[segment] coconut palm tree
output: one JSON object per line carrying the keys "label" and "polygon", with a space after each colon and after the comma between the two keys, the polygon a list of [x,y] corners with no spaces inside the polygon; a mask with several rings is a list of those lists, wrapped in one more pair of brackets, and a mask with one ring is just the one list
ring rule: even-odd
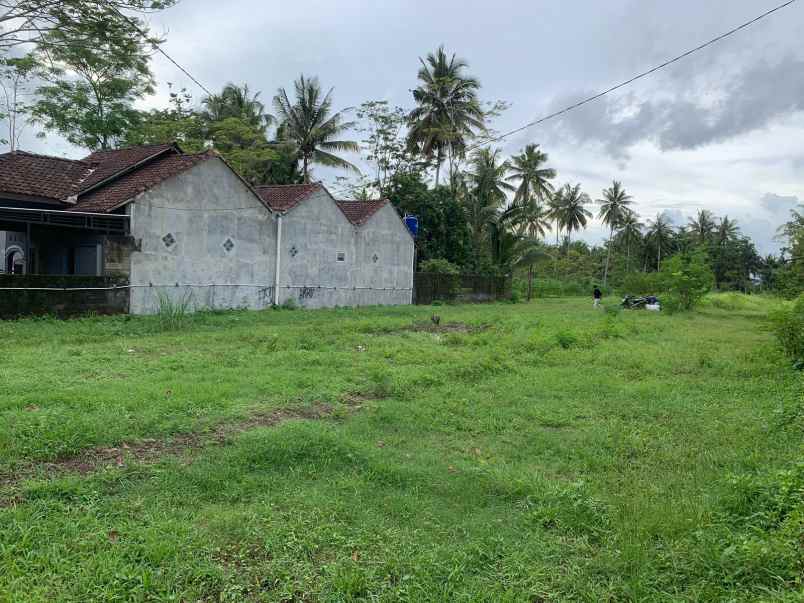
{"label": "coconut palm tree", "polygon": [[567,234],[567,239],[571,244],[571,236],[573,231],[579,231],[586,228],[588,219],[592,217],[592,213],[584,207],[592,202],[587,193],[581,192],[581,185],[577,183],[574,187],[567,183],[564,188],[562,196],[561,222]]}
{"label": "coconut palm tree", "polygon": [[643,223],[639,221],[639,217],[633,210],[627,210],[620,224],[620,230],[619,235],[626,246],[626,272],[630,272],[630,253],[632,242],[639,241],[642,236]]}
{"label": "coconut palm tree", "polygon": [[537,199],[533,198],[524,203],[518,204],[513,204],[502,214],[501,218],[502,222],[511,224],[514,229],[519,236],[528,236],[534,238],[544,238],[549,225],[548,211]]}
{"label": "coconut palm tree", "polygon": [[609,269],[612,243],[615,228],[619,228],[625,215],[633,201],[631,196],[627,194],[620,181],[613,181],[612,186],[603,190],[603,198],[597,201],[601,205],[598,217],[610,228],[610,233],[604,272],[603,283],[604,288],[607,284],[607,278]]}
{"label": "coconut palm tree", "polygon": [[551,230],[555,230],[556,240],[556,247],[558,250],[560,233],[563,228],[563,215],[562,210],[564,202],[563,196],[565,188],[560,188],[549,197],[547,205],[547,218],[551,223]]}
{"label": "coconut palm tree", "polygon": [[696,218],[690,219],[688,222],[688,228],[693,233],[699,244],[703,244],[707,242],[710,236],[715,229],[716,225],[713,214],[708,210],[703,209],[698,210]]}
{"label": "coconut palm tree", "polygon": [[462,200],[470,228],[472,232],[477,262],[480,263],[481,253],[484,248],[489,224],[493,221],[497,221],[500,207],[506,203],[507,193],[514,189],[505,179],[509,167],[507,161],[502,160],[500,150],[492,150],[485,148],[478,150],[472,155],[470,169],[463,178],[459,179],[459,196]]}
{"label": "coconut palm tree", "polygon": [[485,128],[485,115],[476,94],[480,86],[478,80],[465,74],[468,63],[453,54],[450,58],[441,45],[434,53],[429,53],[425,59],[420,59],[421,67],[418,72],[419,86],[412,91],[416,106],[408,116],[409,125],[408,140],[409,148],[429,159],[435,158],[436,164],[435,185],[439,184],[440,168],[446,152],[451,159],[463,156],[467,141]]}
{"label": "coconut palm tree", "polygon": [[533,282],[533,266],[539,260],[549,255],[542,242],[534,237],[523,237],[516,242],[513,249],[514,257],[514,265],[518,267],[526,266],[528,270],[528,278],[527,301],[532,300]]}
{"label": "coconut palm tree", "polygon": [[650,220],[648,226],[648,237],[651,242],[656,245],[657,251],[657,270],[659,270],[661,265],[662,250],[668,250],[672,242],[673,230],[671,223],[662,213],[659,213],[654,220]]}
{"label": "coconut palm tree", "polygon": [[731,220],[728,216],[724,216],[718,223],[716,232],[718,244],[722,246],[728,242],[735,239],[738,235],[740,230],[736,220]]}
{"label": "coconut palm tree", "polygon": [[247,84],[240,86],[229,82],[219,94],[208,96],[201,101],[205,108],[203,114],[209,121],[222,121],[228,118],[237,118],[262,132],[274,121],[274,117],[266,112],[264,104],[259,100],[260,92],[252,94]]}
{"label": "coconut palm tree", "polygon": [[511,175],[507,177],[507,181],[519,183],[514,198],[514,204],[525,204],[534,199],[543,203],[553,192],[554,188],[550,180],[556,177],[556,170],[544,166],[548,159],[548,155],[542,152],[537,144],[528,144],[521,153],[512,158],[510,167]]}
{"label": "coconut palm tree", "polygon": [[333,153],[337,151],[356,152],[360,149],[356,142],[338,138],[356,124],[345,120],[344,111],[332,113],[332,87],[324,96],[317,78],[307,78],[302,74],[294,83],[295,93],[295,100],[291,100],[284,88],[280,88],[274,99],[274,104],[279,120],[278,136],[281,140],[294,143],[302,163],[303,182],[310,183],[310,164],[315,163],[327,166],[359,171],[353,164]]}

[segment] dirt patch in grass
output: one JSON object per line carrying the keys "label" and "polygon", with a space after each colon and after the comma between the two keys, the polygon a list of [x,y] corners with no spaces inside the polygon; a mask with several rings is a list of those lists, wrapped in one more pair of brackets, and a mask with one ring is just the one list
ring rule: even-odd
{"label": "dirt patch in grass", "polygon": [[[275,426],[293,420],[319,420],[335,418],[335,407],[330,404],[321,402],[310,406],[295,408],[284,408],[263,412],[257,412],[240,421],[220,424],[207,431],[175,435],[167,439],[144,439],[122,443],[116,447],[99,447],[86,450],[74,456],[50,461],[27,464],[19,468],[12,474],[0,474],[0,489],[13,489],[26,479],[37,476],[52,477],[67,474],[86,475],[108,467],[123,467],[132,463],[155,463],[165,457],[177,456],[209,446],[224,445],[237,435],[255,429]],[[364,403],[377,397],[356,392],[343,395],[342,400],[347,412],[354,412],[360,409]],[[0,508],[15,506],[23,501],[19,495],[13,494],[7,497],[0,496]]]}
{"label": "dirt patch in grass", "polygon": [[489,329],[490,325],[483,324],[481,325],[471,325],[461,322],[436,323],[432,320],[428,322],[418,322],[399,330],[399,332],[409,331],[418,332],[441,333],[472,333],[481,332]]}

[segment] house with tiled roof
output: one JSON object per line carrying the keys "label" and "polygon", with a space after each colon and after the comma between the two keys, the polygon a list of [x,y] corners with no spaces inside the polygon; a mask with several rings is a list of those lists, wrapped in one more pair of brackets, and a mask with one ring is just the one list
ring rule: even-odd
{"label": "house with tiled roof", "polygon": [[251,188],[217,153],[186,154],[175,144],[98,151],[78,161],[17,151],[0,155],[0,251],[4,251],[0,289],[14,290],[22,275],[46,284],[48,277],[58,277],[61,288],[72,277],[109,279],[125,283],[127,309],[133,313],[154,312],[165,299],[180,299],[197,308],[263,307],[293,299],[306,307],[410,303],[413,275],[413,240],[393,206],[385,201],[336,201],[321,183]]}
{"label": "house with tiled roof", "polygon": [[300,304],[309,307],[411,304],[414,260],[414,241],[408,229],[392,204],[386,200],[358,201],[336,200],[321,183],[310,184],[259,186],[255,190],[276,215],[278,234],[278,270],[276,275],[280,302],[292,297]]}

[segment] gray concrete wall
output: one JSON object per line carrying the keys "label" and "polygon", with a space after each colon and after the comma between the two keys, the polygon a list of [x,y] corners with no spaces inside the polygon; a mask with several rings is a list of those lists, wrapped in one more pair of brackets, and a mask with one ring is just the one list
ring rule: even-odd
{"label": "gray concrete wall", "polygon": [[412,303],[413,263],[414,244],[408,230],[392,205],[388,203],[369,219],[367,223],[357,229],[356,257],[361,269],[354,272],[354,281],[357,288],[354,296],[353,305],[372,305],[376,304],[395,305]]}
{"label": "gray concrete wall", "polygon": [[[353,305],[352,273],[356,265],[355,258],[356,236],[355,229],[325,190],[319,190],[282,217],[282,227],[279,304],[291,298],[301,306],[312,308]],[[345,252],[345,261],[337,262],[338,252]]]}
{"label": "gray concrete wall", "polygon": [[[144,193],[127,207],[132,219],[132,231],[135,247],[131,254],[131,285],[211,284],[226,285],[214,287],[180,287],[170,286],[160,289],[175,301],[188,300],[194,309],[247,307],[255,310],[270,306],[275,262],[275,224],[273,216],[243,182],[220,160],[220,159],[212,158]],[[133,314],[154,313],[158,308],[157,287],[134,288],[131,293],[130,310]],[[230,238],[235,246],[228,252],[223,245]],[[175,242],[168,246],[163,239],[169,234]]]}
{"label": "gray concrete wall", "polygon": [[[281,263],[280,270],[280,304],[291,298],[300,305],[310,308],[342,306],[410,304],[413,277],[413,241],[404,224],[390,204],[382,208],[364,225],[357,227],[350,223],[326,191],[320,190],[282,217]],[[338,252],[346,254],[343,262],[338,261]]]}

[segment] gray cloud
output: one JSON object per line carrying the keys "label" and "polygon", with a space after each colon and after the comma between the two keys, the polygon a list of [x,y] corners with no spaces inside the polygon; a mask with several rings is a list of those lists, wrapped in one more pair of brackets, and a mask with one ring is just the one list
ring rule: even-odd
{"label": "gray cloud", "polygon": [[760,200],[760,205],[768,211],[774,214],[782,214],[784,218],[789,214],[790,210],[794,209],[802,203],[798,197],[793,195],[787,196],[782,196],[770,193],[766,193]]}
{"label": "gray cloud", "polygon": [[[767,127],[776,119],[804,109],[804,61],[789,55],[773,65],[761,60],[718,84],[719,70],[710,76],[710,82],[698,82],[694,91],[688,91],[677,81],[672,82],[674,88],[682,91],[671,95],[663,94],[647,100],[639,100],[635,93],[619,97],[605,98],[570,114],[553,127],[551,137],[569,138],[577,142],[593,141],[601,143],[610,155],[617,159],[628,158],[628,148],[642,141],[652,141],[662,150],[694,149]],[[552,103],[556,109],[586,97],[587,92],[558,98]]]}

